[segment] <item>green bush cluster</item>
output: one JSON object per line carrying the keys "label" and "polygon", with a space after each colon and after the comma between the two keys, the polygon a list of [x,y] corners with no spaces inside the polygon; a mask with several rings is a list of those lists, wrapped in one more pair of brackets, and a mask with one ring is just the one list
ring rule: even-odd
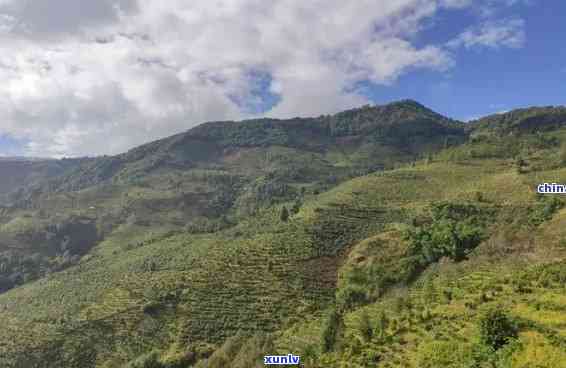
{"label": "green bush cluster", "polygon": [[410,243],[410,257],[409,262],[416,272],[429,264],[437,261],[443,257],[448,257],[456,261],[463,261],[473,249],[478,246],[485,236],[485,223],[489,213],[473,205],[467,204],[439,203],[432,206],[430,223],[412,228],[406,231],[405,237]]}
{"label": "green bush cluster", "polygon": [[547,221],[551,219],[555,213],[564,207],[564,203],[560,198],[554,197],[543,197],[540,199],[540,203],[534,206],[530,212],[528,219],[529,224],[536,227]]}
{"label": "green bush cluster", "polygon": [[501,308],[488,310],[482,317],[479,322],[480,332],[480,341],[486,346],[490,347],[495,351],[501,348],[507,344],[513,339],[518,338],[518,329],[516,325]]}

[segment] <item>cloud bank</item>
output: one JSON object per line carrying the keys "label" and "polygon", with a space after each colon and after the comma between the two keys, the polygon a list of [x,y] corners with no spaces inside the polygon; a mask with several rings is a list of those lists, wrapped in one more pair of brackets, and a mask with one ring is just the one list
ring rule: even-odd
{"label": "cloud bank", "polygon": [[[418,68],[442,71],[454,65],[450,47],[431,44],[417,47],[413,41],[421,30],[423,22],[444,8],[466,8],[472,4],[467,0],[318,0],[306,1],[282,0],[275,2],[260,0],[166,0],[107,0],[87,1],[65,0],[0,0],[0,132],[26,142],[25,153],[34,156],[74,156],[118,153],[145,142],[184,130],[204,121],[247,118],[259,114],[278,117],[331,113],[369,102],[354,86],[363,80],[386,85],[393,83],[406,72]],[[463,33],[451,42],[451,47],[520,45],[522,37],[512,35],[523,26],[513,20],[509,23],[486,23]]]}

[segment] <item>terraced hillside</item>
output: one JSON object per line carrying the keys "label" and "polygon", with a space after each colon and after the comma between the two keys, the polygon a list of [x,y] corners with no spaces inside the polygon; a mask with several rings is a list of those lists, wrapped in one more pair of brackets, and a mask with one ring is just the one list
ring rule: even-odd
{"label": "terraced hillside", "polygon": [[52,161],[34,164],[35,180],[21,179],[26,183],[6,197],[10,204],[0,210],[0,263],[4,264],[0,277],[0,292],[78,264],[79,259],[104,238],[116,239],[125,248],[134,246],[149,233],[154,237],[181,231],[205,233],[229,227],[265,207],[291,200],[299,203],[303,194],[321,192],[344,180],[388,167],[463,141],[465,137],[463,125],[435,113],[414,101],[402,101],[384,106],[363,107],[331,116],[307,119],[207,123],[181,134],[145,145],[118,156]]}
{"label": "terraced hillside", "polygon": [[[312,127],[299,119],[287,122],[212,123],[164,141],[153,143],[121,156],[91,161],[62,177],[36,187],[38,195],[25,207],[12,207],[6,215],[25,229],[36,228],[32,220],[43,219],[38,229],[48,228],[51,220],[64,216],[93,220],[101,240],[59,272],[49,272],[0,295],[3,333],[0,337],[0,360],[2,367],[261,367],[263,354],[299,354],[306,367],[476,367],[491,364],[500,367],[560,367],[563,361],[563,310],[566,213],[562,199],[537,195],[533,189],[542,181],[565,182],[566,171],[562,153],[566,136],[561,124],[533,133],[506,135],[472,133],[468,142],[462,125],[437,115],[410,101],[310,120]],[[490,345],[491,324],[502,326],[503,344]],[[202,151],[202,160],[186,151],[186,161],[178,149]],[[307,126],[312,135],[302,142]],[[503,316],[491,313],[492,308],[503,311]],[[13,224],[4,231],[17,233]]]}
{"label": "terraced hillside", "polygon": [[[547,158],[559,156],[559,149],[548,147],[543,153],[532,148],[525,168],[510,159],[461,159],[462,152],[477,149],[477,142],[440,154],[433,163],[353,180],[340,187],[340,197],[345,204],[354,201],[363,193],[374,201],[398,200],[397,206],[414,209],[415,217],[411,224],[391,224],[387,231],[354,245],[339,275],[335,304],[328,309],[331,316],[339,310],[338,319],[325,316],[314,321],[298,323],[291,328],[277,335],[276,345],[280,352],[293,351],[303,355],[311,367],[343,366],[350,367],[467,367],[486,366],[509,367],[563,367],[565,346],[564,313],[564,262],[566,254],[564,224],[566,213],[559,198],[537,196],[534,189],[539,181],[563,182],[566,178],[562,163]],[[412,270],[401,262],[403,256],[414,254],[414,245],[424,245],[413,228],[424,229],[444,247],[453,241],[442,237],[442,227],[435,221],[447,221],[428,217],[435,203],[464,204],[491,210],[483,214],[487,219],[481,241],[463,260],[456,260],[449,251],[436,258],[426,254],[432,262],[408,283],[402,279]],[[518,335],[499,350],[494,350],[482,341],[482,322],[493,309],[503,311],[516,327]],[[383,185],[387,177],[405,178],[392,185]],[[558,139],[564,139],[564,130],[548,134]],[[324,343],[332,330],[331,347],[325,348]],[[334,329],[329,330],[329,320],[334,320]],[[392,186],[398,191],[385,191]]]}

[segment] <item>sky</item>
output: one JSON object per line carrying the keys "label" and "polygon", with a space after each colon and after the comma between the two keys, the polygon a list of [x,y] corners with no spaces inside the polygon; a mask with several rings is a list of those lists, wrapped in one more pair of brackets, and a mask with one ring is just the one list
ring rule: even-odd
{"label": "sky", "polygon": [[0,156],[17,155],[40,157],[70,157],[120,153],[146,142],[180,132],[206,121],[237,120],[262,116],[281,118],[329,114],[366,104],[382,104],[401,99],[414,99],[440,113],[463,121],[524,106],[566,104],[566,0],[287,0],[165,0],[0,0]]}

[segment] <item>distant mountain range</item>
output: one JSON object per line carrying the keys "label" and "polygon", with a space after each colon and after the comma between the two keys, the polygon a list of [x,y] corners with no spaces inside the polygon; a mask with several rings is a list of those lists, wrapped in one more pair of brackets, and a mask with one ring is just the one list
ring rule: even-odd
{"label": "distant mountain range", "polygon": [[0,161],[28,161],[32,162],[43,161],[50,161],[55,159],[49,158],[36,157],[26,156],[0,156]]}

